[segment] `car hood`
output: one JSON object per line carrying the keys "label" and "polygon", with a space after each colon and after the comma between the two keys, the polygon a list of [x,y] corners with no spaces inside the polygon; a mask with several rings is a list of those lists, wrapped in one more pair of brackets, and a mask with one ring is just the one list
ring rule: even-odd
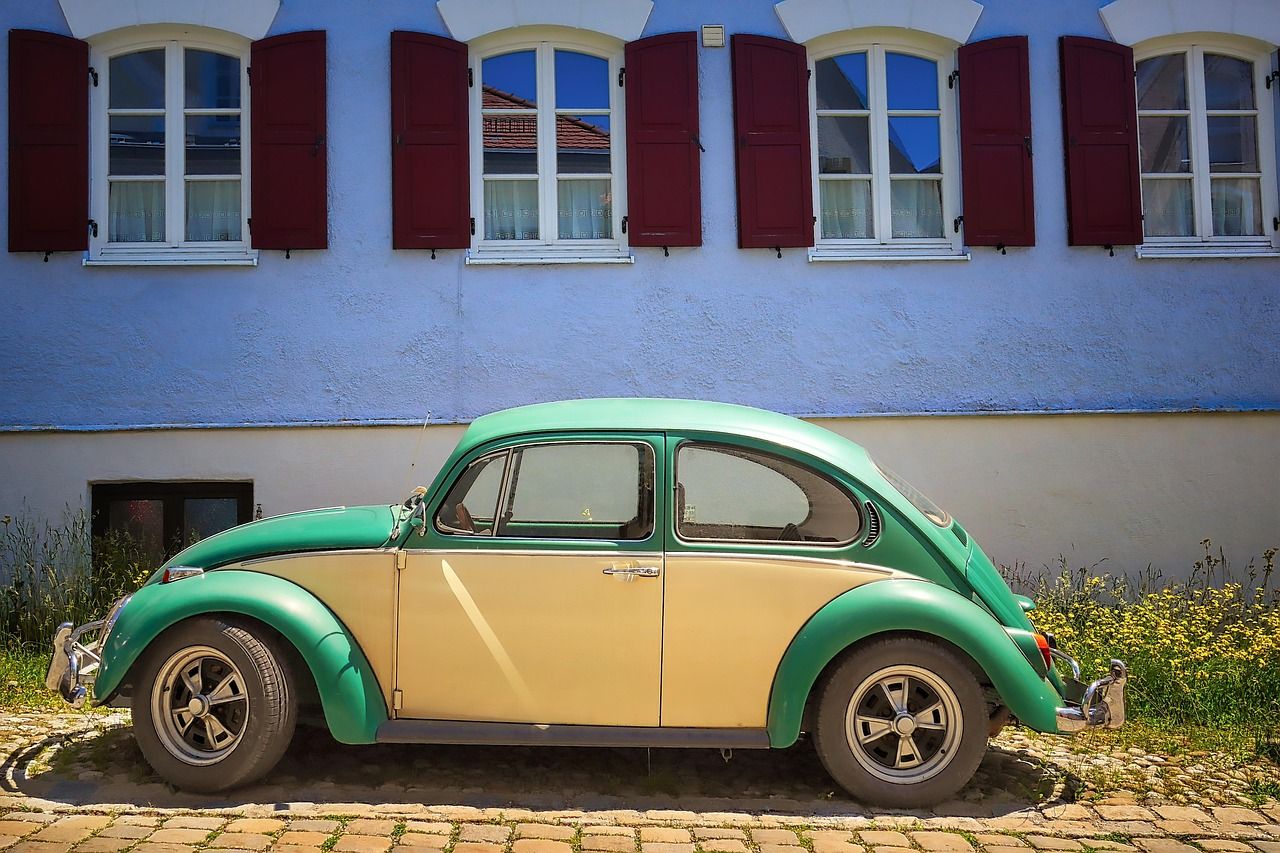
{"label": "car hood", "polygon": [[372,548],[386,544],[395,519],[396,506],[374,505],[368,506],[323,508],[266,518],[232,528],[197,542],[177,554],[165,563],[151,580],[156,581],[165,568],[180,565],[210,569],[251,558],[306,551],[348,548]]}

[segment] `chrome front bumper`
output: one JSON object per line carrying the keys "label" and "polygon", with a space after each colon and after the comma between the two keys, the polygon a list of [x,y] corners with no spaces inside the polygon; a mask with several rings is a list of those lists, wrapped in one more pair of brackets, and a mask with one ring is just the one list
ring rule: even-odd
{"label": "chrome front bumper", "polygon": [[[59,625],[54,634],[52,656],[46,678],[46,688],[57,693],[74,708],[80,708],[85,704],[88,694],[88,686],[94,682],[101,662],[100,654],[101,644],[106,635],[103,629],[108,619],[101,619],[76,627],[70,622]],[[86,635],[94,637],[86,641]]]}
{"label": "chrome front bumper", "polygon": [[1052,658],[1068,663],[1072,674],[1070,678],[1062,678],[1067,706],[1058,708],[1056,712],[1059,733],[1074,733],[1090,727],[1120,728],[1125,720],[1125,708],[1124,691],[1128,676],[1127,667],[1119,660],[1112,658],[1108,674],[1087,684],[1081,681],[1079,664],[1072,657],[1057,649],[1051,649]]}

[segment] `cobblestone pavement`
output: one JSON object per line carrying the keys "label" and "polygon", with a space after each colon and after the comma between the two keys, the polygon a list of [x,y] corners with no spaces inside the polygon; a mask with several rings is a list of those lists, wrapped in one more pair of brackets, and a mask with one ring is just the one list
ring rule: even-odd
{"label": "cobblestone pavement", "polygon": [[[522,749],[467,747],[340,747],[321,731],[302,731],[282,764],[264,783],[223,797],[178,793],[164,784],[141,761],[125,714],[0,713],[0,848],[9,853],[170,853],[243,851],[369,853],[902,853],[1280,853],[1280,802],[1251,800],[1236,772],[1192,763],[1170,775],[1159,757],[1131,753],[1079,756],[1017,732],[1005,733],[991,748],[974,782],[955,800],[930,811],[887,813],[865,808],[836,792],[807,745],[784,751],[736,752],[728,762],[711,750]],[[1113,782],[1103,795],[1080,773],[1102,769]],[[1198,784],[1167,782],[1182,776]]]}

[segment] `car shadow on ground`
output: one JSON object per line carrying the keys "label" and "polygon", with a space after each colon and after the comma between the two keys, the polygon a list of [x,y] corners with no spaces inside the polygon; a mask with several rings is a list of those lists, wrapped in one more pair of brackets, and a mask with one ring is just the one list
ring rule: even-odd
{"label": "car shadow on ground", "polygon": [[[326,730],[300,727],[287,754],[263,782],[222,795],[198,795],[175,790],[160,779],[144,761],[128,724],[114,721],[29,742],[4,756],[2,785],[7,793],[60,804],[189,809],[268,807],[275,810],[294,806],[342,814],[343,804],[498,807],[544,810],[673,810],[845,816],[870,813],[833,784],[809,743],[802,741],[788,750],[738,750],[729,755],[707,749],[654,749],[397,745],[349,746],[336,743]],[[989,749],[973,781],[952,800],[926,814],[959,817],[999,816],[1073,798],[1081,783],[1068,769],[1046,763],[1031,755],[1001,747],[998,742]]]}

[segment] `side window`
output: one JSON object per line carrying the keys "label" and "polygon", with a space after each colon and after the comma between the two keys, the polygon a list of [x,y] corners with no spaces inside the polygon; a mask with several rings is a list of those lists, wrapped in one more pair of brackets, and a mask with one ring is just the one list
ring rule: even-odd
{"label": "side window", "polygon": [[572,443],[533,445],[512,450],[509,481],[498,526],[498,535],[527,538],[625,540],[645,540],[653,530],[654,482],[654,457],[648,444],[619,443]]}
{"label": "side window", "polygon": [[454,534],[481,535],[492,535],[508,452],[502,452],[478,459],[467,466],[449,491],[436,516],[436,528],[442,532]]}
{"label": "side window", "polygon": [[836,544],[852,541],[861,526],[861,517],[853,498],[826,477],[805,466],[765,453],[723,445],[685,444],[678,449],[676,461],[676,532],[683,539],[722,541],[779,541]]}

